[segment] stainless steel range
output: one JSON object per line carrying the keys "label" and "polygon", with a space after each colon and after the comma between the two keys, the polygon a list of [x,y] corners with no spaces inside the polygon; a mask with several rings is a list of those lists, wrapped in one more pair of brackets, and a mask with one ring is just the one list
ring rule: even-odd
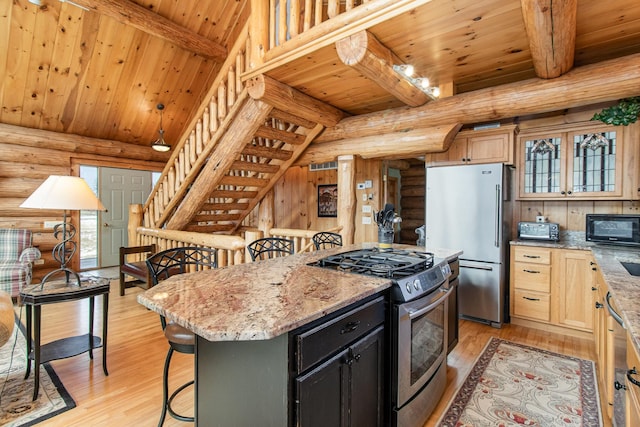
{"label": "stainless steel range", "polygon": [[335,254],[317,261],[313,265],[352,273],[390,278],[392,282],[391,295],[391,390],[389,416],[391,425],[405,427],[422,426],[432,412],[442,395],[446,384],[447,322],[450,268],[446,260],[436,259],[432,253],[392,248],[388,249],[371,248]]}

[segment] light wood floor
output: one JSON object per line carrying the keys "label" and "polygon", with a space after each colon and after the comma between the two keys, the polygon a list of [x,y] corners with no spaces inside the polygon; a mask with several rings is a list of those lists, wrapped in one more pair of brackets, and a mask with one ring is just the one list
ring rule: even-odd
{"label": "light wood floor", "polygon": [[[113,279],[109,307],[108,356],[108,378],[102,373],[102,351],[95,351],[93,361],[85,354],[51,363],[65,386],[76,402],[77,407],[41,424],[47,426],[157,426],[161,403],[161,373],[168,345],[162,334],[158,315],[146,309],[136,302],[136,295],[142,291],[138,288],[128,289],[124,298],[118,295],[117,280]],[[592,342],[517,326],[507,325],[498,329],[473,322],[461,321],[460,342],[448,358],[448,386],[435,412],[424,426],[429,427],[434,425],[463,381],[475,360],[491,336],[527,344],[552,351],[587,359],[595,360]],[[87,301],[56,304],[43,307],[42,343],[67,336],[86,333],[88,305]],[[172,373],[173,387],[193,378],[193,356],[176,354],[172,363]],[[176,408],[189,415],[193,410],[192,394],[188,393],[177,403]],[[180,422],[168,417],[164,426],[188,426],[194,424]],[[102,326],[98,320],[94,329],[99,332]],[[101,313],[101,303],[96,305],[96,313]],[[24,318],[24,309],[20,310]]]}

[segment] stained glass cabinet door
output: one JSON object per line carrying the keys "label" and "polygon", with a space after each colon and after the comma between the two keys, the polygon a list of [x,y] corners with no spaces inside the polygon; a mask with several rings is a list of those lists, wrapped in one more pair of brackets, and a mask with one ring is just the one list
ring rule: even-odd
{"label": "stained glass cabinet door", "polygon": [[608,127],[602,128],[591,127],[576,131],[522,135],[519,139],[520,199],[545,199],[598,198],[613,199],[622,197],[622,131],[618,128]]}

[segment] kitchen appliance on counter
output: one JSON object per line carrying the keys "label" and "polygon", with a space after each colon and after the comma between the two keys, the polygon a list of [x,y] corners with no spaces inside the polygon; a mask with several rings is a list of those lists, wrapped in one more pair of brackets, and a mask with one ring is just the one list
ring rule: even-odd
{"label": "kitchen appliance on counter", "polygon": [[311,264],[344,272],[389,278],[392,282],[391,293],[391,370],[390,374],[391,390],[389,415],[391,425],[401,427],[421,427],[430,415],[440,399],[446,386],[446,364],[448,325],[448,297],[451,291],[449,280],[451,270],[446,260],[436,259],[432,253],[401,249],[371,248],[345,252],[329,256]]}
{"label": "kitchen appliance on counter", "polygon": [[508,264],[508,245],[511,215],[503,213],[510,207],[508,194],[511,170],[500,164],[485,164],[439,167],[427,167],[426,175],[426,247],[461,249],[458,295],[459,317],[486,323],[498,328],[506,321],[508,314],[507,296]]}
{"label": "kitchen appliance on counter", "polygon": [[529,240],[548,241],[552,241],[556,242],[559,241],[559,224],[555,223],[539,222],[519,222],[517,227],[518,239]]}
{"label": "kitchen appliance on counter", "polygon": [[617,245],[634,246],[640,246],[640,215],[595,214],[586,214],[586,223],[585,234],[586,240],[598,243],[604,243]]}

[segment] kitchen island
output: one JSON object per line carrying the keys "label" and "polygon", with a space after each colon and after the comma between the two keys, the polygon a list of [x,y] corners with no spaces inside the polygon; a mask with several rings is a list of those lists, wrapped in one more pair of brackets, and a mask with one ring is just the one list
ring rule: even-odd
{"label": "kitchen island", "polygon": [[[280,427],[290,425],[292,407],[291,374],[295,363],[292,359],[293,331],[339,316],[347,316],[360,307],[377,307],[378,296],[385,296],[392,283],[387,279],[334,271],[306,265],[330,254],[377,246],[376,242],[346,246],[330,250],[296,255],[172,277],[138,296],[138,301],[145,306],[189,329],[197,335],[196,350],[196,424],[200,426],[255,425]],[[460,255],[458,250],[431,250],[438,258],[453,259]],[[394,247],[421,250],[414,246],[394,245]]]}

